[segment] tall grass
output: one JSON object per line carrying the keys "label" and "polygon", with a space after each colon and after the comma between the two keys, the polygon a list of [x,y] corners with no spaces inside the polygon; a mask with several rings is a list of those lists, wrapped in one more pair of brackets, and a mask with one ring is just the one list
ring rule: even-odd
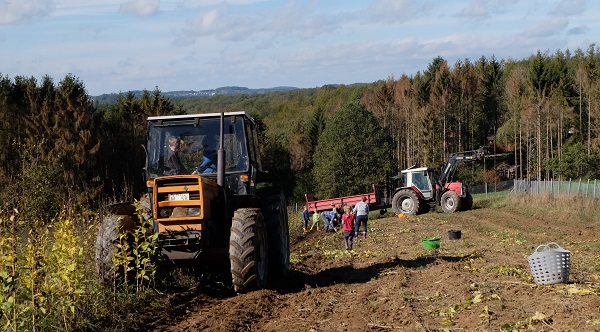
{"label": "tall grass", "polygon": [[83,254],[85,242],[77,233],[74,218],[63,213],[56,217],[53,223],[45,227],[37,221],[20,221],[17,210],[10,217],[0,219],[0,282],[2,286],[0,297],[3,330],[12,331],[44,331],[48,330],[63,331],[71,330],[78,319],[80,301],[84,301],[82,295],[86,294],[88,286],[85,279],[86,269]]}
{"label": "tall grass", "polygon": [[600,206],[600,200],[592,198],[570,195],[557,195],[550,193],[545,193],[536,195],[510,195],[511,202],[523,206],[533,206],[532,211],[534,214],[539,214],[552,216],[558,220],[579,222],[585,224],[600,222],[600,209],[597,208]]}
{"label": "tall grass", "polygon": [[94,261],[95,239],[100,217],[90,211],[71,211],[66,209],[49,223],[21,219],[17,209],[9,216],[0,216],[0,331],[39,331],[124,330],[136,318],[133,314],[149,303],[156,300],[159,294],[153,286],[156,269],[154,235],[148,233],[149,221],[134,230],[133,240],[125,259],[133,273],[133,284],[104,289],[97,280]]}
{"label": "tall grass", "polygon": [[491,207],[523,210],[523,214],[546,219],[553,219],[563,222],[572,222],[584,224],[591,224],[600,222],[600,200],[592,198],[570,195],[558,195],[546,192],[538,194],[514,193],[486,197],[482,195],[475,196],[475,204],[484,207]]}

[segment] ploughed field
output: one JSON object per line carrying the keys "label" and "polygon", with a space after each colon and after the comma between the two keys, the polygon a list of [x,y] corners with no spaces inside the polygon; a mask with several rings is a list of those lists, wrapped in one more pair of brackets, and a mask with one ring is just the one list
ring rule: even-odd
{"label": "ploughed field", "polygon": [[[367,239],[356,240],[353,251],[345,251],[340,232],[325,235],[321,228],[304,235],[301,231],[299,214],[290,218],[292,269],[287,278],[276,281],[267,289],[235,296],[222,278],[209,273],[202,277],[198,287],[166,295],[166,304],[144,318],[143,329],[159,331],[463,331],[511,331],[515,330],[558,331],[600,331],[600,218],[578,214],[587,209],[598,209],[586,203],[572,202],[568,211],[550,202],[543,206],[526,207],[527,202],[538,200],[529,196],[498,203],[494,198],[476,199],[474,210],[451,214],[435,212],[408,218],[399,218],[390,214],[370,220]],[[550,285],[538,285],[534,282],[527,259],[539,245],[554,242],[570,252],[569,282]],[[441,238],[439,250],[425,250],[420,240],[437,236]],[[449,240],[448,230],[461,230],[461,239]]]}

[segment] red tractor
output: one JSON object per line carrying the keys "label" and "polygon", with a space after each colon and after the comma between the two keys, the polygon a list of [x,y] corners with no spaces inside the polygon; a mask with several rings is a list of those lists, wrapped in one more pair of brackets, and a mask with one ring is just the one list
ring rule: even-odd
{"label": "red tractor", "polygon": [[459,211],[464,211],[472,209],[473,199],[466,185],[460,182],[452,182],[453,177],[459,163],[464,162],[469,162],[482,159],[485,154],[484,148],[476,150],[453,153],[442,168],[440,175],[435,169],[427,167],[422,167],[418,168],[412,167],[401,171],[404,179],[404,186],[396,189],[392,199],[392,209],[396,214],[415,215],[428,212],[432,208],[436,206],[441,206],[444,211],[451,213]]}

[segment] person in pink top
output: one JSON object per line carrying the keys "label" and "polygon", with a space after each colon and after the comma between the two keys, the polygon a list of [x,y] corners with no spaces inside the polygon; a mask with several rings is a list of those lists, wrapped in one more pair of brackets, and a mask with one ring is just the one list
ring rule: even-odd
{"label": "person in pink top", "polygon": [[342,229],[343,233],[343,237],[346,249],[347,250],[352,250],[354,234],[354,227],[355,217],[352,212],[351,206],[344,206],[344,213],[342,217],[343,228]]}

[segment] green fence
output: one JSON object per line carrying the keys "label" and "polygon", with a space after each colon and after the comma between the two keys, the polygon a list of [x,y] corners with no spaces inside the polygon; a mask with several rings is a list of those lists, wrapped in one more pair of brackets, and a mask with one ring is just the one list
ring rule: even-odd
{"label": "green fence", "polygon": [[561,194],[574,195],[585,197],[600,198],[600,183],[598,183],[596,179],[582,179],[574,180],[570,179],[567,181],[556,181],[552,180],[535,181],[519,180],[514,180],[514,192],[526,192],[538,194],[541,193],[551,193],[559,195]]}

